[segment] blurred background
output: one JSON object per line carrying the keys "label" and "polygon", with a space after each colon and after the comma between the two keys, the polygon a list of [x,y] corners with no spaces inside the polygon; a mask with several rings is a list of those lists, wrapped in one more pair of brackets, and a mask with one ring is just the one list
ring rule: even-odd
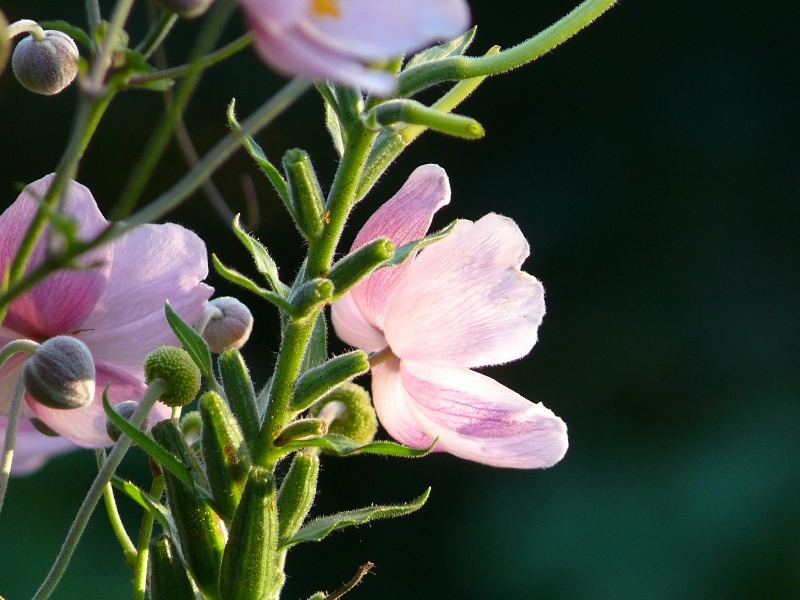
{"label": "blurred background", "polygon": [[[323,544],[303,546],[290,554],[286,599],[340,586],[368,559],[378,565],[353,598],[800,598],[800,364],[799,114],[800,76],[795,60],[800,3],[705,0],[644,3],[624,0],[594,26],[533,65],[487,82],[461,109],[487,126],[485,141],[469,143],[428,134],[395,165],[356,212],[347,239],[420,163],[437,162],[450,173],[454,199],[434,225],[495,211],[515,218],[531,242],[532,254],[525,267],[547,287],[548,310],[537,347],[525,360],[486,371],[534,401],[542,401],[569,423],[571,448],[563,462],[548,471],[498,471],[443,455],[412,462],[389,462],[377,458],[326,459],[315,514],[414,497],[430,484],[434,489],[428,505],[414,516],[337,533]],[[94,457],[88,451],[53,460],[37,474],[13,481],[0,524],[0,591],[9,600],[28,599],[46,571],[94,474]],[[76,98],[74,89],[52,99],[28,94],[6,72],[0,82],[0,209],[14,201],[17,183],[33,181],[53,169],[63,148]],[[116,100],[79,174],[105,210],[111,209],[160,112],[161,99],[150,92],[129,92]],[[186,118],[201,153],[226,132],[224,109],[233,96],[240,115],[247,115],[283,83],[247,51],[208,73]],[[98,511],[55,598],[127,598],[130,577],[103,513]],[[242,178],[252,178],[262,214],[258,232],[287,274],[299,264],[302,245],[265,180],[242,151],[213,178],[237,212],[245,207]],[[575,2],[502,3],[473,0],[478,54],[494,44],[509,46],[537,32],[570,10]],[[327,190],[336,160],[321,122],[321,100],[310,94],[257,138],[275,161],[293,145],[310,151]],[[168,218],[194,228],[222,258],[245,272],[255,272],[200,193]],[[249,302],[257,315],[255,335],[244,350],[258,381],[264,382],[278,344],[274,311],[210,276],[210,283]],[[81,2],[0,0],[8,19],[66,19],[82,26]],[[175,148],[164,157],[146,198],[168,188],[186,167]],[[182,23],[166,46],[173,65],[185,56],[195,26]],[[133,452],[123,474],[146,483],[148,470],[141,455]],[[130,32],[138,40],[146,29],[142,5]],[[123,499],[119,501],[132,529],[140,513]],[[236,36],[243,26],[236,21],[227,34]]]}

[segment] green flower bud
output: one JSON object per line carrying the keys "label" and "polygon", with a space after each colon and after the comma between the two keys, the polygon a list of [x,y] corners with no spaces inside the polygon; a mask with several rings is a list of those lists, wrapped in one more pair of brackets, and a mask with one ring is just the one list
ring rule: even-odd
{"label": "green flower bud", "polygon": [[341,385],[323,398],[311,408],[310,415],[325,418],[326,415],[334,414],[329,426],[329,432],[346,436],[361,444],[372,442],[377,432],[378,423],[376,414],[371,402],[370,394],[363,387],[350,383]]}
{"label": "green flower bud", "polygon": [[1,10],[0,12],[0,74],[3,72],[4,68],[7,63],[11,45],[11,41],[7,33],[8,23]]}
{"label": "green flower bud", "polygon": [[88,347],[78,339],[67,336],[57,336],[44,342],[26,362],[23,372],[24,385],[29,395],[38,402],[51,408],[60,409],[73,409],[88,405],[93,401],[95,390],[95,365]]}
{"label": "green flower bud", "polygon": [[278,497],[278,507],[280,539],[285,540],[293,536],[303,524],[312,506],[316,492],[320,462],[317,454],[296,453],[289,469],[282,482]]}
{"label": "green flower bud", "polygon": [[150,555],[148,566],[148,581],[149,599],[154,600],[194,600],[195,596],[190,583],[185,569],[174,545],[169,537],[165,536],[152,540],[149,545]]}
{"label": "green flower bud", "polygon": [[207,343],[211,352],[219,354],[229,348],[239,349],[248,341],[253,325],[253,316],[248,307],[234,297],[219,297],[209,301],[211,310],[215,309],[220,311],[210,318],[203,331],[203,336]]}
{"label": "green flower bud", "polygon": [[152,351],[146,356],[144,365],[145,379],[148,384],[157,379],[164,380],[167,389],[159,400],[165,404],[172,407],[184,406],[192,401],[200,390],[201,382],[201,373],[187,352],[179,348],[168,346],[163,346]]}
{"label": "green flower bud", "polygon": [[229,539],[225,549],[220,576],[220,589],[225,600],[249,600],[274,597],[271,593],[275,576],[279,526],[274,478],[268,470],[254,466],[250,472],[246,486],[231,526]]}
{"label": "green flower bud", "polygon": [[183,414],[180,420],[180,429],[188,445],[191,446],[200,440],[202,425],[201,417],[199,411],[193,410]]}
{"label": "green flower bud", "polygon": [[[132,401],[124,401],[114,406],[114,410],[127,421],[133,414],[138,406],[138,402]],[[109,419],[106,420],[106,431],[109,437],[115,442],[119,439],[123,432]]]}
{"label": "green flower bud", "polygon": [[324,200],[322,192],[308,154],[300,149],[290,149],[285,154],[282,160],[290,195],[290,200],[297,226],[306,239],[310,241],[316,240],[321,234],[324,228]]}
{"label": "green flower bud", "polygon": [[183,18],[189,19],[198,17],[205,13],[214,0],[156,0],[156,3],[166,10],[173,12]]}
{"label": "green flower bud", "polygon": [[17,44],[12,57],[12,68],[15,75],[20,84],[31,92],[44,95],[55,95],[71,84],[77,75],[79,54],[76,44],[69,36],[59,31],[45,30],[46,38],[42,41],[37,41],[30,35]]}
{"label": "green flower bud", "polygon": [[223,386],[228,403],[232,412],[236,418],[245,440],[249,442],[257,438],[260,427],[260,422],[256,406],[256,397],[248,370],[238,350],[232,349],[226,351],[219,356],[218,364]]}

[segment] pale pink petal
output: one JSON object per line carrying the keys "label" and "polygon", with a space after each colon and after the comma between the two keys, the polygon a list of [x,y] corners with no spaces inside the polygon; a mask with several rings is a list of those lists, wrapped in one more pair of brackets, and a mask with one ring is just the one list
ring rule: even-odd
{"label": "pale pink petal", "polygon": [[403,360],[400,367],[402,387],[407,395],[406,405],[414,415],[418,426],[431,437],[438,438],[437,448],[463,458],[493,466],[515,468],[542,468],[551,466],[561,460],[567,450],[568,442],[566,424],[542,404],[535,404],[490,378],[470,370],[438,367]]}
{"label": "pale pink petal", "polygon": [[[76,445],[64,438],[47,436],[37,431],[28,419],[21,419],[18,424],[16,435],[16,440],[11,472],[16,475],[22,475],[30,473],[40,468],[51,457],[76,449]],[[0,447],[4,445],[8,418],[0,416]]]}
{"label": "pale pink petal", "polygon": [[[371,216],[357,235],[353,245],[354,250],[379,237],[389,237],[398,247],[424,237],[437,210],[450,202],[450,185],[445,171],[437,165],[429,164],[417,168],[398,192]],[[389,309],[391,295],[415,259],[411,257],[401,266],[381,269],[352,290],[353,300],[367,321],[378,329],[382,329]]]}
{"label": "pale pink petal", "polygon": [[162,345],[178,345],[165,317],[164,308],[167,299],[183,319],[192,324],[199,320],[213,288],[201,283],[208,273],[205,243],[195,234],[177,224],[145,225],[138,227],[114,243],[115,259],[107,287],[78,336],[92,351],[97,358],[107,363],[123,367],[134,374],[141,375],[143,360],[149,351]]}
{"label": "pale pink petal", "polygon": [[380,421],[385,430],[397,441],[416,448],[426,448],[430,446],[434,438],[424,431],[419,425],[409,404],[409,398],[404,389],[400,373],[400,361],[395,358],[391,358],[375,366],[371,369],[373,402]]}
{"label": "pale pink petal", "polygon": [[410,266],[384,309],[387,316],[382,328],[394,353],[402,359],[461,367],[471,367],[502,363],[516,359],[528,353],[536,342],[538,328],[545,312],[543,288],[537,280],[519,269],[529,251],[527,242],[517,226],[511,219],[490,213],[476,222],[460,221],[453,232],[446,238],[422,250]]}
{"label": "pale pink petal", "polygon": [[379,2],[375,0],[339,0],[326,2],[316,1],[311,4],[331,7],[329,11],[312,9],[309,16],[300,25],[320,42],[334,50],[347,53],[366,61],[380,60],[403,54],[439,40],[455,38],[469,27],[470,17],[468,6],[464,0],[393,0],[389,2]]}
{"label": "pale pink petal", "polygon": [[253,17],[265,22],[271,23],[275,29],[293,24],[308,13],[308,0],[302,1],[294,1],[288,2],[284,0],[239,0],[239,4]]}
{"label": "pale pink petal", "polygon": [[[81,264],[93,267],[80,270],[62,270],[48,277],[29,292],[22,295],[11,304],[4,326],[25,336],[43,339],[61,334],[70,334],[80,326],[91,311],[104,289],[110,272],[113,250],[109,244],[88,254],[80,260]],[[27,186],[17,199],[0,217],[0,271],[10,264],[18,249],[26,230],[38,208],[40,199],[45,195],[55,176],[48,175]],[[64,201],[66,214],[74,219],[78,226],[78,235],[82,239],[93,237],[107,225],[90,191],[79,183],[72,182],[66,186]],[[28,265],[27,272],[39,265],[44,259],[49,236],[49,230],[42,235]]]}
{"label": "pale pink petal", "polygon": [[339,338],[354,347],[362,349],[368,352],[376,352],[385,348],[388,344],[382,333],[375,328],[365,319],[353,300],[352,294],[348,292],[338,301],[331,306],[331,317],[333,326]]}
{"label": "pale pink petal", "polygon": [[396,84],[395,79],[390,73],[368,68],[352,57],[324,47],[301,31],[280,29],[250,16],[249,25],[254,37],[256,49],[266,62],[282,73],[318,80],[332,80],[384,96],[393,93]]}
{"label": "pale pink petal", "polygon": [[[140,400],[146,386],[127,372],[98,361],[96,365],[96,395],[94,401],[87,406],[72,410],[59,410],[46,407],[34,401],[29,396],[26,400],[38,418],[55,431],[79,446],[93,448],[107,446],[112,443],[106,432],[106,417],[102,404],[102,394],[107,384],[109,401],[114,405],[126,400]],[[154,423],[169,417],[170,413],[169,407],[157,402],[150,413],[149,422]]]}

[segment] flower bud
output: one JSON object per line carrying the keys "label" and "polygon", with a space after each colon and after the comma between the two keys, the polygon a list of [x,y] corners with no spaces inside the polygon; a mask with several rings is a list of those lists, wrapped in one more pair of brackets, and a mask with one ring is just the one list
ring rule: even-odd
{"label": "flower bud", "polygon": [[166,385],[166,390],[159,400],[165,404],[172,407],[184,406],[192,401],[199,391],[201,384],[201,373],[187,352],[179,348],[168,346],[163,346],[152,351],[146,356],[144,365],[145,379],[148,384],[157,379],[161,379]]}
{"label": "flower bud", "polygon": [[220,297],[211,300],[209,303],[211,311],[215,309],[220,312],[211,317],[204,329],[203,336],[212,352],[218,354],[230,348],[239,349],[248,341],[253,325],[253,316],[248,307],[234,297]]}
{"label": "flower bud", "polygon": [[361,444],[370,443],[376,435],[378,422],[369,394],[364,388],[352,383],[345,383],[338,387],[323,398],[312,407],[310,411],[311,415],[323,418],[330,414],[334,415],[329,426],[329,432],[346,436]]}
{"label": "flower bud", "polygon": [[152,540],[149,545],[150,551],[150,559],[148,563],[148,583],[149,599],[154,600],[194,600],[195,596],[190,583],[185,569],[176,548],[169,537],[165,535],[160,538]]}
{"label": "flower bud", "polygon": [[95,365],[88,347],[78,339],[67,336],[58,336],[45,341],[27,361],[23,371],[24,385],[29,395],[39,403],[54,409],[74,409],[88,405],[93,401],[95,390]]}
{"label": "flower bud", "polygon": [[0,12],[0,74],[3,72],[4,68],[7,63],[10,50],[11,41],[7,32],[8,23],[1,10]]}
{"label": "flower bud", "polygon": [[30,35],[18,43],[13,53],[12,60],[12,67],[15,75],[20,84],[31,92],[44,95],[53,95],[59,93],[71,83],[77,75],[79,54],[76,44],[69,36],[60,31],[46,30],[44,41],[37,41]]}
{"label": "flower bud", "polygon": [[[114,410],[127,421],[130,419],[138,406],[138,402],[130,400],[124,401],[114,406]],[[123,432],[109,419],[106,420],[106,431],[108,435],[114,442],[118,441]]]}
{"label": "flower bud", "polygon": [[277,501],[279,520],[279,536],[281,540],[289,539],[303,524],[311,508],[316,493],[320,462],[318,455],[297,452],[287,473],[282,482]]}
{"label": "flower bud", "polygon": [[208,8],[212,4],[213,0],[156,0],[156,3],[166,10],[173,12],[183,18],[189,19],[198,17],[205,13]]}

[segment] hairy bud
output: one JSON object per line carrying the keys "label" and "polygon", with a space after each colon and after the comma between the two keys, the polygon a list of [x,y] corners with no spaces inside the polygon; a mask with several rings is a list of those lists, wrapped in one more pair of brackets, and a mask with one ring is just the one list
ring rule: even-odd
{"label": "hairy bud", "polygon": [[166,10],[173,12],[183,18],[191,19],[200,16],[207,11],[213,0],[156,0],[156,3]]}
{"label": "hairy bud", "polygon": [[346,382],[335,389],[310,408],[310,414],[330,421],[329,432],[346,436],[361,444],[366,444],[373,440],[377,432],[378,421],[369,394],[365,389],[358,385]]}
{"label": "hairy bud", "polygon": [[45,341],[27,361],[23,371],[24,385],[29,395],[38,402],[51,408],[60,409],[73,409],[88,405],[94,400],[95,386],[95,365],[88,347],[78,339],[67,336],[58,336]]}
{"label": "hairy bud", "polygon": [[60,31],[46,30],[44,40],[37,42],[31,34],[16,45],[12,58],[12,66],[14,74],[21,85],[32,92],[44,95],[55,95],[71,84],[77,75],[79,54],[76,44],[69,36]]}
{"label": "hairy bud", "polygon": [[159,400],[165,404],[172,407],[184,406],[192,401],[198,393],[201,383],[201,373],[187,352],[179,348],[168,346],[163,346],[150,352],[145,358],[144,369],[146,382],[149,384],[156,379],[161,379],[166,385],[166,390]]}
{"label": "hairy bud", "polygon": [[[138,406],[138,403],[129,399],[128,401],[124,401],[114,406],[114,410],[127,421],[130,419]],[[118,441],[123,432],[111,421],[107,419],[106,424],[106,431],[108,435],[114,442]]]}
{"label": "hairy bud", "polygon": [[203,336],[212,352],[218,354],[223,352],[227,349],[239,349],[248,341],[253,325],[253,316],[248,307],[234,297],[220,297],[213,299],[209,302],[210,310],[214,312],[204,329]]}

